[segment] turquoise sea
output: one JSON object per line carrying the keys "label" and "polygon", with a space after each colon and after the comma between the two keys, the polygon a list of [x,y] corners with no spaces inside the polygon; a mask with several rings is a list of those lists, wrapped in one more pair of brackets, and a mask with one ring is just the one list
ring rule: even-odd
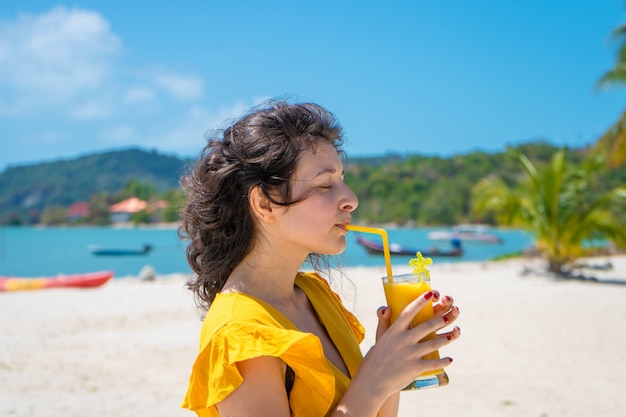
{"label": "turquoise sea", "polygon": [[[184,254],[184,243],[180,242],[175,229],[141,228],[52,228],[6,227],[0,229],[0,276],[36,277],[106,270],[113,270],[117,277],[137,275],[145,265],[149,265],[159,274],[190,273]],[[532,236],[524,231],[495,229],[491,231],[502,238],[503,244],[464,242],[464,255],[458,258],[434,258],[435,262],[483,261],[492,259],[497,256],[518,252],[532,245]],[[430,241],[426,235],[434,228],[412,228],[408,229],[388,229],[390,242],[424,250],[436,246],[442,249],[449,249],[448,243]],[[348,247],[339,260],[342,266],[384,266],[383,255],[369,255],[355,240],[356,234],[352,231],[348,236]],[[148,243],[154,248],[147,256],[107,257],[95,256],[89,250],[90,244],[108,248],[137,249]],[[392,263],[405,264],[410,257],[392,257]],[[378,236],[368,236],[374,239]]]}

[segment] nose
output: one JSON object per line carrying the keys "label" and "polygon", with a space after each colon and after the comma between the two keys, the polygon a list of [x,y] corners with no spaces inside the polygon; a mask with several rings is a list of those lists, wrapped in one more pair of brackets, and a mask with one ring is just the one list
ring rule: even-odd
{"label": "nose", "polygon": [[356,195],[347,184],[344,183],[346,192],[341,204],[341,209],[345,211],[351,212],[355,210],[358,206],[358,198]]}

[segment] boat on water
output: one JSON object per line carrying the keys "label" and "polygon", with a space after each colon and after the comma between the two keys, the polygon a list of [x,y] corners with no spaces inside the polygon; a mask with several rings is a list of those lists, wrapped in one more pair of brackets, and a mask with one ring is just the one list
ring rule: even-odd
{"label": "boat on water", "polygon": [[90,246],[89,250],[93,255],[100,256],[141,256],[146,255],[154,248],[150,245],[146,244],[141,248],[134,249],[114,248],[104,248],[97,246]]}
{"label": "boat on water", "polygon": [[482,225],[458,225],[449,230],[441,230],[433,231],[428,234],[428,238],[431,240],[445,240],[458,239],[462,241],[471,241],[489,243],[495,243],[497,244],[502,243],[502,239],[497,235],[489,232],[488,226]]}
{"label": "boat on water", "polygon": [[43,277],[12,277],[0,276],[0,292],[15,291],[21,291],[45,289],[58,288],[93,288],[102,286],[114,276],[114,271],[99,271],[95,272],[69,275],[63,275]]}
{"label": "boat on water", "polygon": [[[448,250],[445,250],[437,248],[430,248],[426,250],[422,250],[413,248],[409,248],[399,244],[393,243],[389,243],[389,248],[390,254],[395,255],[415,256],[418,251],[422,253],[423,256],[430,257],[457,257],[462,256],[463,252],[461,242],[457,239],[451,240],[452,248]],[[357,242],[361,245],[371,254],[383,254],[384,250],[382,244],[359,236],[357,236]]]}

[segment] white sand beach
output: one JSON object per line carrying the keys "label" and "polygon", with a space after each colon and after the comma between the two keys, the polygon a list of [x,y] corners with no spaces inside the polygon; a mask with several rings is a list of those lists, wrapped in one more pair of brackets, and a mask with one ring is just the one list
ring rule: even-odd
{"label": "white sand beach", "polygon": [[[499,262],[448,264],[436,264],[431,269],[433,287],[454,297],[463,314],[457,323],[462,328],[462,339],[441,351],[443,355],[452,356],[455,362],[448,369],[450,383],[447,387],[402,394],[400,416],[431,414],[486,417],[623,416],[626,409],[626,335],[622,321],[626,316],[626,284],[626,257],[612,257],[613,270],[586,272],[600,278],[602,282],[560,281],[544,277],[520,275],[524,266],[538,262],[519,259]],[[158,276],[154,282],[130,278],[117,279],[98,289],[55,289],[26,292],[0,293],[0,415],[10,417],[69,417],[95,414],[101,417],[169,417],[194,415],[179,407],[196,352],[201,321],[191,295],[184,287],[185,277],[181,275]],[[344,274],[354,285],[335,277],[347,306],[351,307],[369,331],[363,346],[364,352],[372,345],[376,322],[375,310],[385,302],[379,277],[385,274],[384,268],[348,268]],[[396,273],[408,272],[397,266]],[[598,264],[607,259],[593,259]]]}

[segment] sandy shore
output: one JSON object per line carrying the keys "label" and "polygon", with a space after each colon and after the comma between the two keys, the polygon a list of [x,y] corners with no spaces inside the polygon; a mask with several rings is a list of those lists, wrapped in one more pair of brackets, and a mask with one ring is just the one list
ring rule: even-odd
{"label": "sandy shore", "polygon": [[[623,416],[626,405],[623,389],[626,381],[626,335],[622,321],[626,316],[626,284],[626,257],[613,257],[613,270],[589,272],[605,282],[557,281],[547,278],[519,274],[528,261],[520,260],[498,262],[433,265],[431,274],[435,288],[454,297],[462,312],[458,324],[462,329],[462,338],[441,353],[454,357],[455,363],[447,370],[451,381],[448,387],[402,394],[401,416],[414,416],[426,410],[444,415],[494,417]],[[179,407],[196,352],[200,320],[190,293],[184,287],[185,276],[171,275],[150,282],[134,279],[117,279],[98,289],[88,290],[61,289],[27,292],[0,293],[0,416],[70,417],[94,414],[103,417],[145,416],[156,417],[193,416]],[[346,280],[335,279],[346,303],[364,323],[369,333],[363,345],[364,352],[371,346],[376,323],[375,309],[385,301],[378,277],[384,275],[384,268],[352,268],[346,270]],[[409,272],[398,266],[393,272]]]}

